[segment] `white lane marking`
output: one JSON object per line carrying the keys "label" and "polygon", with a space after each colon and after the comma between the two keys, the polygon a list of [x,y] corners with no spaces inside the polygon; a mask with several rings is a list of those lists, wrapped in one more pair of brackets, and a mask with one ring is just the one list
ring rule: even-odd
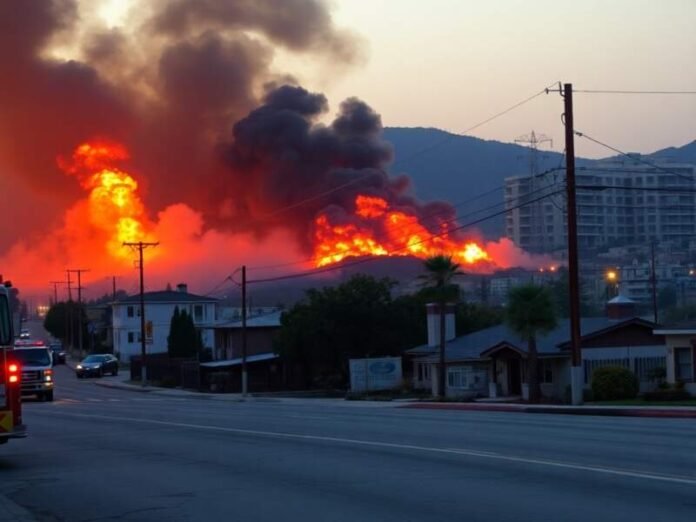
{"label": "white lane marking", "polygon": [[282,415],[282,417],[306,420],[334,420],[329,417],[323,416],[318,416],[298,415],[288,414],[286,415]]}
{"label": "white lane marking", "polygon": [[125,421],[146,424],[221,432],[304,440],[309,440],[385,448],[449,454],[545,466],[597,473],[696,486],[696,477],[679,476],[632,470],[619,469],[557,461],[514,456],[490,452],[452,448],[441,448],[413,445],[314,435],[309,435],[204,425],[128,417],[56,412],[52,411],[46,415],[88,418],[117,421]]}

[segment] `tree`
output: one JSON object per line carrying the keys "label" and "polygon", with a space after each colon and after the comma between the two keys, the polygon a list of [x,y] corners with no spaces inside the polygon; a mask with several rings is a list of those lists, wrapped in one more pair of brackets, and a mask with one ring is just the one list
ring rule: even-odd
{"label": "tree", "polygon": [[504,319],[504,309],[500,307],[487,306],[479,303],[463,303],[457,307],[455,318],[456,329],[457,335],[462,335],[497,325],[503,323]]}
{"label": "tree", "polygon": [[404,350],[426,342],[424,298],[417,296],[403,296],[392,300],[391,292],[395,282],[389,279],[379,279],[365,275],[355,275],[346,282],[334,287],[307,290],[304,299],[281,314],[281,328],[275,340],[275,350],[286,362],[299,364],[304,370],[305,386],[316,386],[319,380],[325,380],[322,384],[334,386],[347,384],[348,370],[348,359],[353,358],[398,355]]}
{"label": "tree", "polygon": [[536,342],[538,336],[547,333],[556,327],[557,322],[553,299],[547,287],[531,284],[526,284],[511,289],[508,296],[508,305],[506,311],[506,322],[509,328],[528,341],[528,364],[529,400],[533,403],[539,402],[541,395],[538,372],[538,356]]}
{"label": "tree", "polygon": [[186,358],[195,357],[199,355],[203,348],[202,338],[200,333],[196,328],[192,317],[185,309],[180,311],[177,305],[174,310],[170,324],[170,331],[167,340],[168,353],[170,357],[179,358]]}
{"label": "tree", "polygon": [[446,305],[457,301],[459,297],[459,287],[452,282],[456,276],[464,274],[459,270],[459,264],[452,262],[452,256],[438,255],[427,258],[424,262],[426,273],[421,276],[426,285],[426,293],[430,295],[438,306],[439,310],[439,354],[438,377],[438,397],[442,400],[445,396],[445,383],[446,373],[445,369],[446,321]]}
{"label": "tree", "polygon": [[44,319],[44,328],[54,337],[61,340],[67,347],[70,324],[71,319],[72,321],[73,341],[78,339],[80,326],[83,330],[83,338],[88,338],[86,314],[84,305],[81,305],[74,301],[56,303],[50,307]]}

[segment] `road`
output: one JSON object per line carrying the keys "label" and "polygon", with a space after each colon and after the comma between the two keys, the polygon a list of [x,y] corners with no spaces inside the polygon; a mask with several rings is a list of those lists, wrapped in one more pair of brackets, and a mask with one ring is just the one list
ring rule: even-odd
{"label": "road", "polygon": [[31,437],[0,448],[0,492],[30,511],[38,520],[93,521],[101,520],[146,521],[230,520],[235,521],[431,521],[476,520],[509,521],[532,520],[693,521],[696,517],[696,424],[693,420],[584,417],[506,413],[417,410],[333,400],[257,400],[243,403],[171,397],[100,387],[92,380],[77,380],[66,367],[57,367],[55,403],[26,402],[25,415]]}

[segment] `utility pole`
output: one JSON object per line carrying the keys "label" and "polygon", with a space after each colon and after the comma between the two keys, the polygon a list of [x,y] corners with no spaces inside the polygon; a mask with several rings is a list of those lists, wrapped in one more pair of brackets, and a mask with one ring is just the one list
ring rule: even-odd
{"label": "utility pole", "polygon": [[78,346],[80,357],[83,357],[83,326],[84,328],[83,320],[84,316],[82,306],[82,291],[83,287],[81,285],[81,274],[90,271],[89,269],[69,269],[68,273],[77,273],[78,309],[78,313],[79,317],[78,324]]}
{"label": "utility pole", "polygon": [[121,245],[130,247],[139,251],[139,259],[138,264],[139,268],[140,288],[140,298],[141,348],[141,386],[147,386],[146,360],[146,336],[145,327],[146,323],[145,318],[144,293],[144,273],[143,250],[149,247],[155,247],[160,243],[156,242],[146,242],[141,241],[137,242],[125,242]]}
{"label": "utility pole", "polygon": [[241,334],[242,354],[242,396],[246,397],[248,392],[247,357],[247,304],[246,287],[247,283],[246,278],[246,267],[244,264],[241,269],[242,275],[242,284],[241,288],[242,296],[242,330]]}
{"label": "utility pole", "polygon": [[53,298],[53,303],[54,305],[58,303],[58,292],[57,288],[59,284],[67,284],[67,281],[49,281],[49,284],[53,285],[54,289]]}
{"label": "utility pole", "polygon": [[655,238],[651,242],[651,274],[650,278],[651,284],[652,298],[654,321],[656,323],[658,323],[658,315],[657,292],[657,288],[655,248]]}
{"label": "utility pole", "polygon": [[573,405],[581,405],[583,401],[583,379],[581,349],[580,307],[579,262],[578,257],[575,163],[572,84],[568,83],[563,87],[565,137],[566,159],[567,228],[570,324],[571,358],[571,397]]}
{"label": "utility pole", "polygon": [[73,333],[74,327],[72,315],[73,308],[72,301],[72,289],[71,274],[70,270],[66,270],[67,278],[68,297],[68,301],[66,305],[66,317],[67,325],[66,334],[68,343],[68,347],[71,352],[73,349],[74,336]]}
{"label": "utility pole", "polygon": [[116,302],[116,276],[112,276],[112,301]]}

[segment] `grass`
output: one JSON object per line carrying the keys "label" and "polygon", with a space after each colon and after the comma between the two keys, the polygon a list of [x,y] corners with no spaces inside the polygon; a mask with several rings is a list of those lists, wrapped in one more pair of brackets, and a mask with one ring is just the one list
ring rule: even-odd
{"label": "grass", "polygon": [[689,406],[696,407],[696,398],[683,400],[669,401],[647,401],[640,398],[631,399],[608,401],[603,401],[587,402],[586,406],[645,406],[654,407],[677,406]]}

